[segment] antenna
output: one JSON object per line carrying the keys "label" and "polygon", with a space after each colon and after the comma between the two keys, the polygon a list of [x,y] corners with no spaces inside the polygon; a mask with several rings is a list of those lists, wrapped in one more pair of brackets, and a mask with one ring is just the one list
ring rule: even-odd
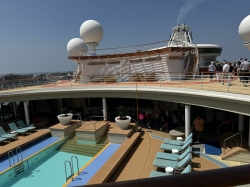
{"label": "antenna", "polygon": [[97,21],[93,20],[87,20],[81,25],[80,29],[80,33],[81,37],[87,44],[90,47],[91,51],[91,55],[96,55],[96,46],[99,46],[99,42],[100,42],[103,36],[103,29],[102,27]]}

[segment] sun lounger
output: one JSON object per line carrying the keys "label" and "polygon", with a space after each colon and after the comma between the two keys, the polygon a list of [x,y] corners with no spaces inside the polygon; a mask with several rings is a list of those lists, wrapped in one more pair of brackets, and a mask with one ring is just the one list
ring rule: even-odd
{"label": "sun lounger", "polygon": [[165,143],[161,144],[160,149],[162,149],[168,151],[172,151],[173,149],[177,149],[179,153],[181,153],[185,151],[187,147],[188,148],[192,142],[192,139],[189,139],[184,145],[180,146],[176,145],[166,144]]}
{"label": "sun lounger", "polygon": [[[151,172],[149,177],[155,177],[166,176],[173,175],[171,174],[166,173],[155,171],[154,170],[152,171]],[[190,173],[192,169],[191,166],[192,165],[188,165],[181,173],[181,174],[186,173]]]}
{"label": "sun lounger", "polygon": [[17,138],[16,134],[7,134],[1,126],[0,128],[0,136],[1,138],[5,138],[9,139],[9,143],[10,142],[10,138]]}
{"label": "sun lounger", "polygon": [[8,139],[9,138],[6,138],[0,137],[0,143]]}
{"label": "sun lounger", "polygon": [[22,129],[18,129],[18,128],[14,122],[8,124],[12,132],[13,133],[22,134],[22,135],[29,130]]}
{"label": "sun lounger", "polygon": [[179,155],[177,154],[166,153],[162,152],[158,152],[157,151],[156,158],[168,160],[179,161],[185,158],[188,153],[192,152],[192,147],[187,148],[182,154]]}
{"label": "sun lounger", "polygon": [[182,141],[167,139],[167,137],[164,141],[165,144],[179,145],[183,145],[190,139],[192,139],[193,135],[191,132],[190,135],[184,140],[186,141]]}
{"label": "sun lounger", "polygon": [[36,129],[36,127],[27,126],[22,120],[20,120],[16,122],[18,126],[25,130],[29,130],[31,133],[31,131]]}
{"label": "sun lounger", "polygon": [[154,166],[161,168],[171,167],[175,170],[182,170],[185,166],[191,162],[192,154],[193,153],[189,153],[185,158],[178,162],[179,161],[174,161],[161,159],[155,158],[154,162],[153,163]]}

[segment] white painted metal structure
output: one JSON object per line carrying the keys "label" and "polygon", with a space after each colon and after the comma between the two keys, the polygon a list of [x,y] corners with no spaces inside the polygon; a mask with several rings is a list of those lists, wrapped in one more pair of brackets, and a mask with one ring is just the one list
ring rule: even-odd
{"label": "white painted metal structure", "polygon": [[30,125],[30,121],[29,112],[27,101],[23,101],[25,114],[26,124],[29,125]]}
{"label": "white painted metal structure", "polygon": [[[188,26],[184,24],[174,27],[169,41],[162,42],[151,44],[128,47],[98,50],[95,48],[101,40],[103,36],[103,30],[101,25],[97,22],[93,20],[88,20],[81,25],[80,32],[82,39],[91,47],[91,54],[87,54],[84,58],[81,54],[73,56],[70,54],[69,59],[76,61],[83,66],[79,69],[77,66],[76,70],[81,72],[80,82],[86,82],[100,78],[100,76],[119,74],[118,82],[124,82],[128,81],[135,76],[139,74],[148,75],[155,75],[155,81],[175,80],[173,77],[177,75],[172,73],[172,77],[168,72],[176,72],[185,74],[188,70],[190,65],[193,72],[197,72],[198,66],[204,66],[208,60],[210,65],[211,60],[215,60],[221,53],[222,48],[216,45],[201,45],[197,49],[197,45],[192,43],[192,34],[189,30]],[[196,61],[194,65],[190,63],[191,54],[196,54]],[[211,53],[211,49],[215,48],[221,49],[216,53]],[[198,50],[202,50],[201,57],[200,59]],[[164,73],[157,73],[159,72],[166,72]],[[125,76],[126,74],[130,76]]]}
{"label": "white painted metal structure", "polygon": [[187,138],[190,133],[190,125],[191,119],[190,121],[191,113],[190,105],[186,104],[185,107],[185,138]]}

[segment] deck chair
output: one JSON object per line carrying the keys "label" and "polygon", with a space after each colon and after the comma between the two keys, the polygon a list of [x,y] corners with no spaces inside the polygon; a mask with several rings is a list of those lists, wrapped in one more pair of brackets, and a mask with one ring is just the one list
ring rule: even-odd
{"label": "deck chair", "polygon": [[183,145],[190,139],[192,139],[193,135],[191,132],[190,135],[184,140],[186,141],[182,141],[167,139],[167,137],[164,141],[165,144],[179,145]]}
{"label": "deck chair", "polygon": [[179,161],[185,158],[187,154],[192,152],[192,147],[187,148],[182,154],[179,154],[181,155],[168,153],[161,152],[157,152],[156,157],[156,158],[168,160]]}
{"label": "deck chair", "polygon": [[0,143],[1,143],[9,138],[0,137]]}
{"label": "deck chair", "polygon": [[27,126],[22,120],[20,120],[16,122],[19,127],[21,127],[21,129],[28,130],[31,132],[31,131],[36,129],[36,127]]}
{"label": "deck chair", "polygon": [[18,129],[18,128],[14,122],[8,124],[12,132],[15,133],[24,135],[25,131],[26,132],[30,130],[21,129]]}
{"label": "deck chair", "polygon": [[[172,174],[170,174],[156,171],[153,170],[153,172],[152,170],[149,177],[153,177],[168,176]],[[190,173],[192,169],[190,163],[180,174],[186,173]]]}
{"label": "deck chair", "polygon": [[5,138],[9,139],[9,143],[10,141],[10,139],[13,138],[17,138],[16,134],[7,134],[1,126],[0,129],[0,136],[1,138]]}
{"label": "deck chair", "polygon": [[160,149],[162,149],[168,151],[172,151],[173,149],[177,149],[179,152],[180,153],[184,152],[186,149],[187,148],[191,145],[192,141],[192,139],[189,139],[184,145],[180,146],[176,145],[166,144],[165,143],[161,144]]}
{"label": "deck chair", "polygon": [[154,162],[153,163],[154,166],[161,168],[171,167],[175,170],[183,170],[184,167],[191,162],[192,154],[193,153],[189,153],[185,158],[178,162],[179,161],[174,161],[161,159],[155,158]]}

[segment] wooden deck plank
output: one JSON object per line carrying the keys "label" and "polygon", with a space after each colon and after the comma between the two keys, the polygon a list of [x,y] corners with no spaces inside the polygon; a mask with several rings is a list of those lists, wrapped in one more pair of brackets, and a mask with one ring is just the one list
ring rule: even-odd
{"label": "wooden deck plank", "polygon": [[[143,178],[148,178],[152,170],[160,170],[153,166],[153,162],[155,158],[156,153],[160,151],[160,146],[164,141],[157,139],[150,136],[150,133],[159,136],[163,135],[164,138],[170,137],[168,133],[151,130],[149,132],[145,130],[143,135],[134,146],[115,172],[109,179],[108,182],[112,182],[129,180]],[[215,169],[222,168],[214,163],[198,155],[194,154],[192,161],[192,165],[193,171],[199,171]],[[159,169],[162,171],[164,170]]]}
{"label": "wooden deck plank", "polygon": [[16,139],[11,140],[11,142],[10,143],[2,144],[0,146],[0,156],[2,156],[8,153],[8,151],[16,148],[17,147],[22,147],[40,138],[41,137],[45,136],[49,134],[51,134],[50,133],[49,129],[45,129],[41,130],[38,130],[29,134],[24,135],[26,136],[18,136],[18,137],[17,141]]}

